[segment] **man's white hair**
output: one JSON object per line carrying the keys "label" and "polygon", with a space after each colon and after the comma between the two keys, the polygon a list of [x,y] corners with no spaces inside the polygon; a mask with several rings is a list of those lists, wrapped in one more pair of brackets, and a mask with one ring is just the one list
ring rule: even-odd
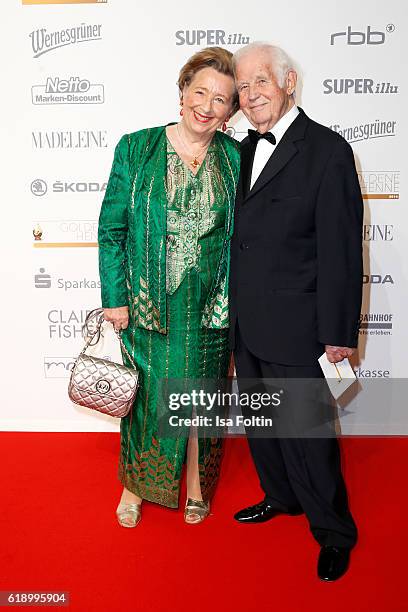
{"label": "man's white hair", "polygon": [[296,71],[295,65],[287,53],[281,48],[266,42],[256,41],[243,47],[234,53],[233,58],[233,65],[234,73],[236,73],[236,68],[238,63],[243,56],[254,51],[259,51],[267,55],[270,60],[270,66],[280,88],[284,87],[287,74],[290,70]]}

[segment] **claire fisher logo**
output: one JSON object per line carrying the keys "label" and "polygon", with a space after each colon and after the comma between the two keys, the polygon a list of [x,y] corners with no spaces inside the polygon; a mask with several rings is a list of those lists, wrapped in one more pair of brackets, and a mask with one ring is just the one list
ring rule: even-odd
{"label": "claire fisher logo", "polygon": [[399,199],[400,183],[400,171],[392,170],[387,171],[383,170],[377,171],[364,171],[358,172],[359,181],[362,192],[363,199]]}
{"label": "claire fisher logo", "polygon": [[[60,194],[65,193],[72,194],[95,193],[102,193],[106,191],[107,183],[105,182],[75,181],[63,181],[59,180],[53,182],[50,188],[50,193],[56,193]],[[32,194],[37,197],[43,197],[48,191],[48,186],[45,180],[38,178],[31,181],[30,189]]]}
{"label": "claire fisher logo", "polygon": [[354,30],[351,25],[347,26],[347,30],[333,33],[330,36],[330,44],[334,45],[337,43],[341,43],[354,46],[365,45],[381,45],[385,43],[387,34],[389,34],[395,31],[395,24],[390,23],[385,27],[385,31],[380,30],[376,30],[370,25],[369,25],[361,31],[359,30]]}
{"label": "claire fisher logo", "polygon": [[249,36],[245,36],[241,33],[228,33],[221,29],[195,30],[179,30],[175,32],[176,44],[177,46],[184,45],[211,46],[240,45],[247,45],[250,41]]}
{"label": "claire fisher logo", "polygon": [[338,124],[333,124],[328,127],[338,133],[346,139],[349,143],[353,143],[370,139],[392,137],[396,135],[396,121],[381,121],[377,119],[373,122],[371,122],[349,127],[343,127]]}
{"label": "claire fisher logo", "polygon": [[86,318],[90,310],[61,310],[57,308],[53,308],[48,311],[47,316],[48,335],[50,339],[74,339],[83,337],[82,330]]}
{"label": "claire fisher logo", "polygon": [[91,42],[102,39],[101,32],[102,24],[97,24],[87,25],[81,22],[81,25],[47,33],[47,29],[43,28],[32,31],[29,35],[31,42],[33,53],[33,57],[37,58],[44,54],[62,47],[83,42]]}
{"label": "claire fisher logo", "polygon": [[85,104],[103,104],[105,100],[104,91],[104,86],[101,84],[92,84],[88,79],[82,79],[78,76],[72,76],[67,79],[62,79],[59,77],[47,77],[45,85],[36,85],[32,86],[32,104],[37,105]]}

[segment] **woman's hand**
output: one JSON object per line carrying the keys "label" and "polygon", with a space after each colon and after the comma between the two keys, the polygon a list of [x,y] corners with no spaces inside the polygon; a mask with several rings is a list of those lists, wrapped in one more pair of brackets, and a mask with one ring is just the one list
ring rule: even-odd
{"label": "woman's hand", "polygon": [[104,308],[104,319],[109,322],[111,322],[116,330],[126,329],[128,325],[129,319],[128,306],[122,306],[124,307],[108,308]]}

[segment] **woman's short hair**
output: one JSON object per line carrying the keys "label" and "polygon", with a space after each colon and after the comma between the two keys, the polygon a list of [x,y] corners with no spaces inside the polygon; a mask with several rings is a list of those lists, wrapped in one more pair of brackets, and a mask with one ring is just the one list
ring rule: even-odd
{"label": "woman's short hair", "polygon": [[[196,74],[201,70],[205,68],[210,67],[222,74],[229,76],[234,80],[234,76],[232,60],[232,53],[226,49],[219,47],[209,47],[199,51],[192,56],[181,69],[179,74],[178,85],[181,93],[185,86],[189,86]],[[233,98],[233,104],[232,113],[235,113],[239,108],[239,100],[237,91],[235,90]]]}

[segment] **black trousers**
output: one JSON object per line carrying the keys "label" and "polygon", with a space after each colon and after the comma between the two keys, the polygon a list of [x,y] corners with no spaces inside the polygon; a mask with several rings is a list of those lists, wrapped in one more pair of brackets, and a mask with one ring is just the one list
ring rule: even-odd
{"label": "black trousers", "polygon": [[[268,438],[251,437],[248,433],[248,442],[266,501],[280,510],[287,511],[303,510],[308,520],[312,534],[320,545],[353,547],[357,539],[357,529],[349,509],[346,489],[341,470],[340,450],[336,437]],[[235,333],[235,349],[234,353],[238,385],[240,393],[249,379],[278,379],[296,378],[300,379],[321,378],[323,374],[318,363],[314,366],[289,366],[265,362],[250,352],[243,339],[237,322]]]}

